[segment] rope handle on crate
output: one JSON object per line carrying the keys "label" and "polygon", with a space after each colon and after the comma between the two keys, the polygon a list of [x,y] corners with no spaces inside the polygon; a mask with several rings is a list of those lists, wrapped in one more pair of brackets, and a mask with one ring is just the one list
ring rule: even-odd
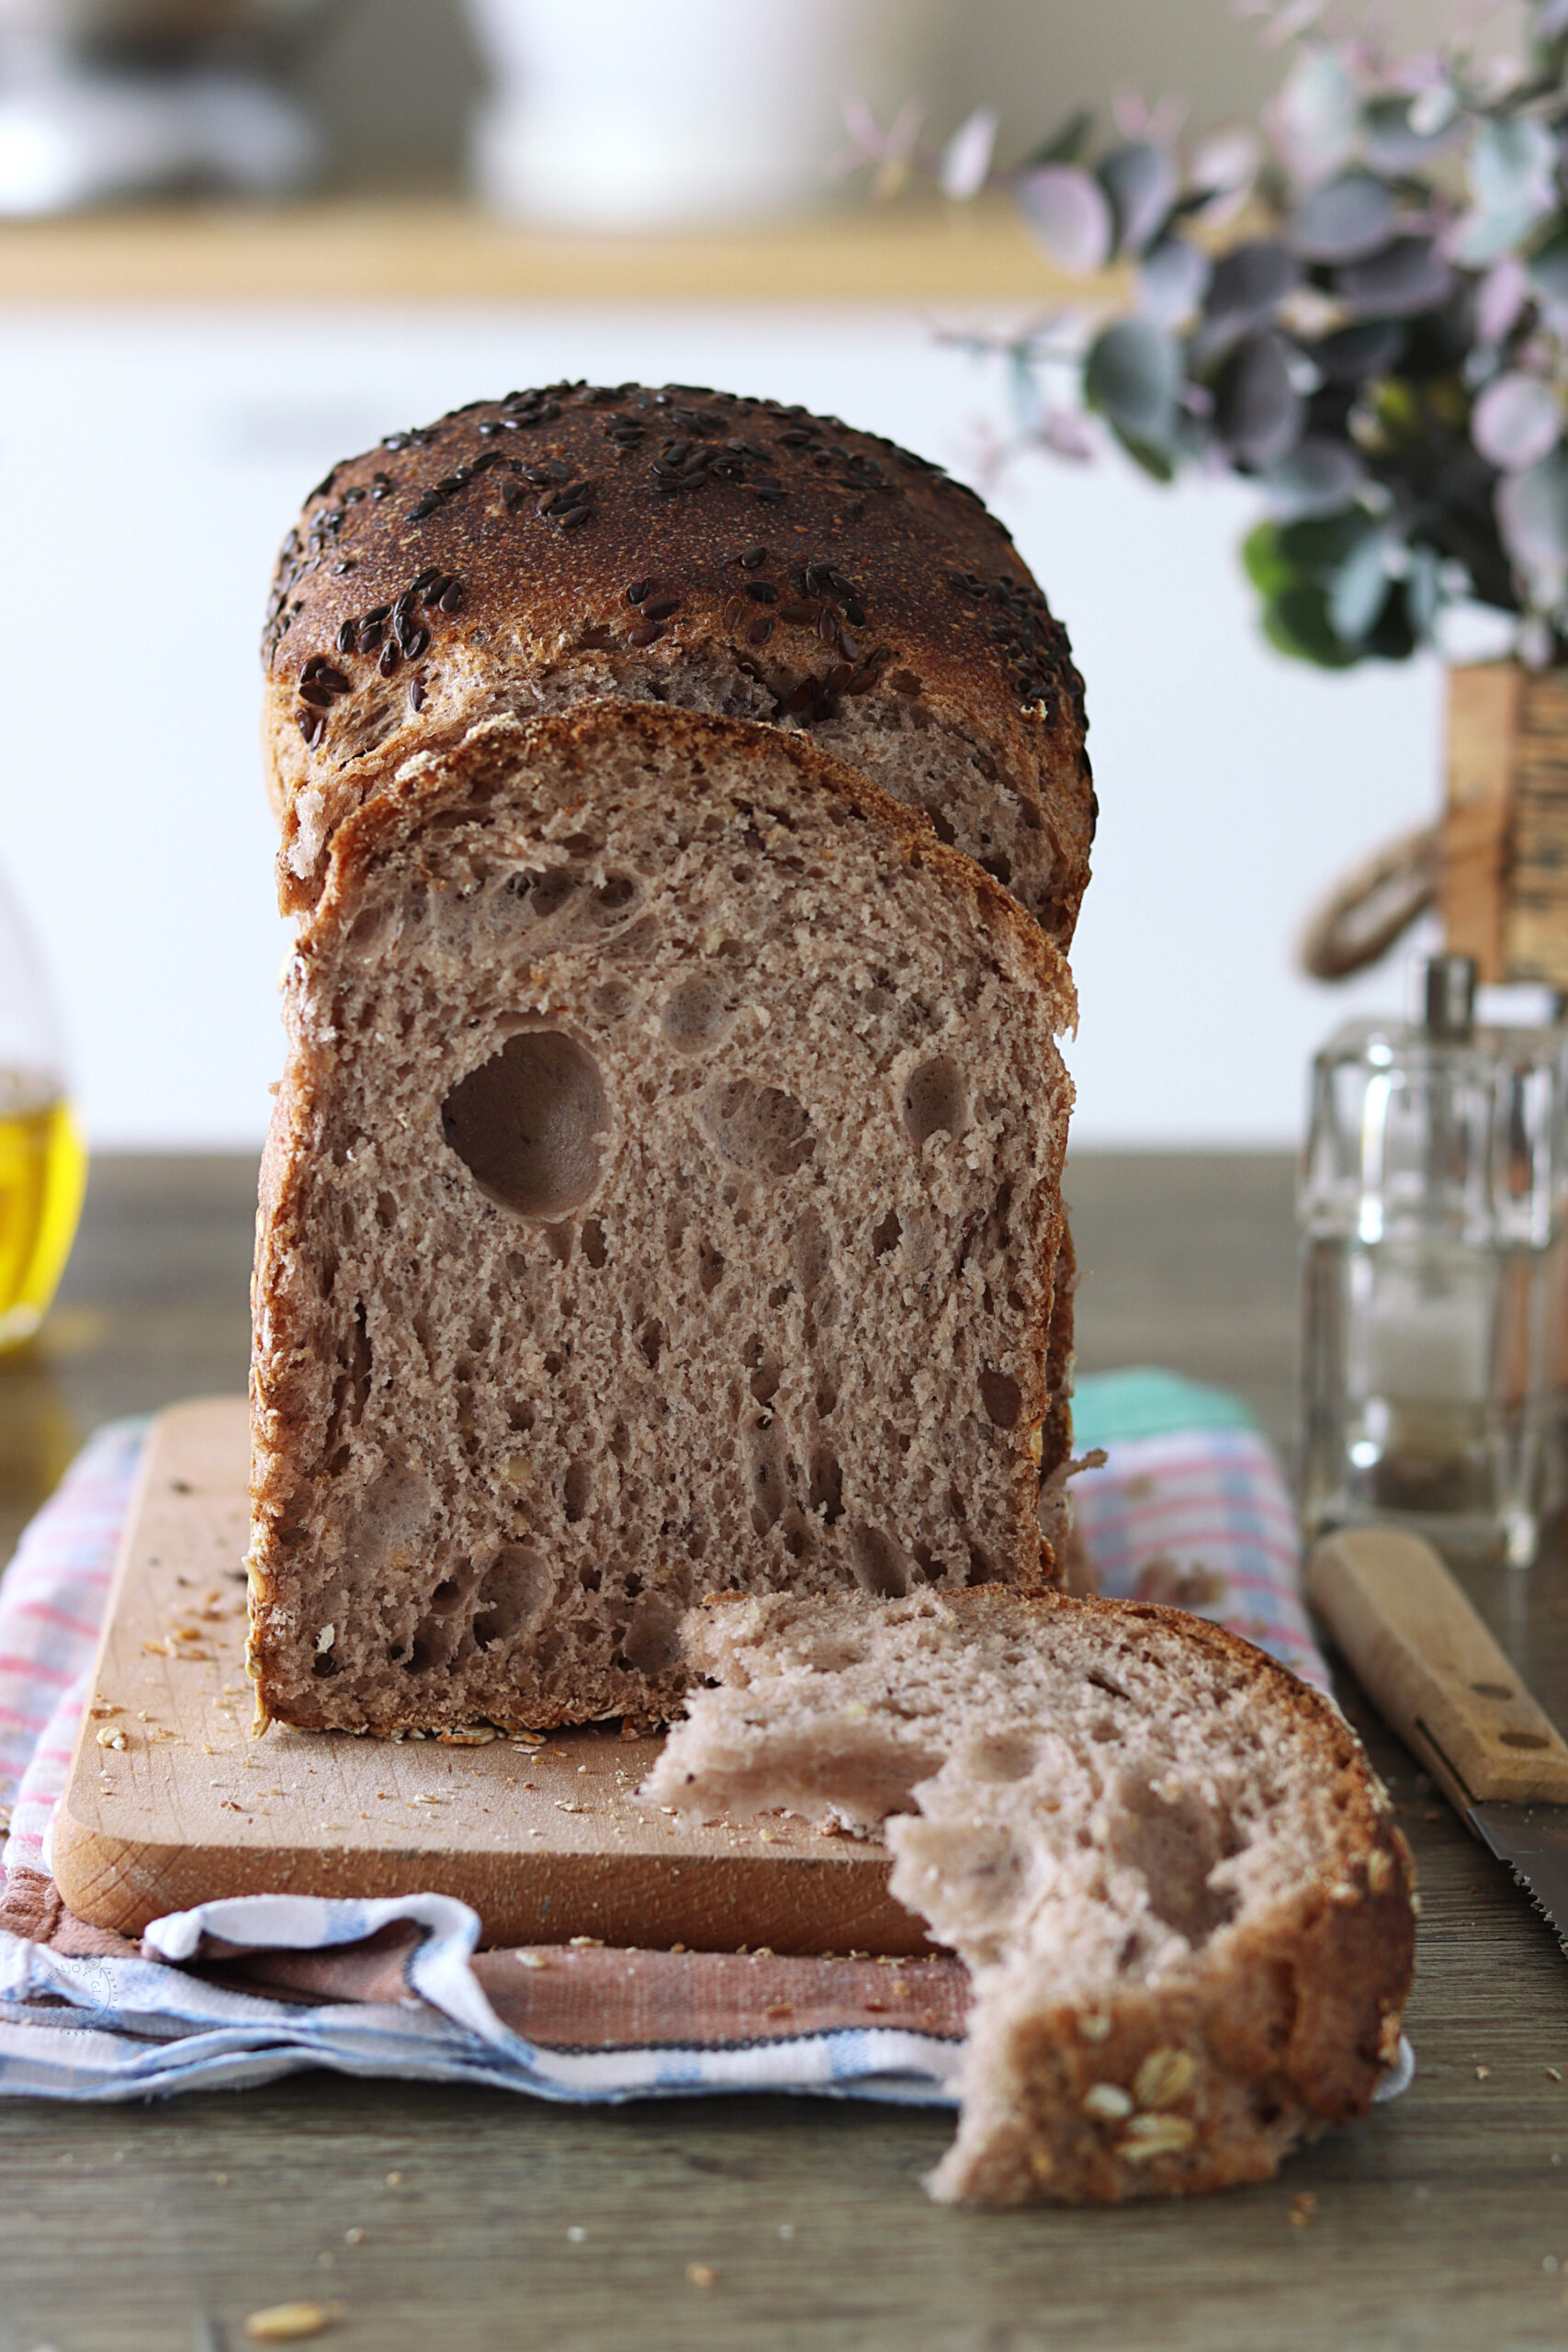
{"label": "rope handle on crate", "polygon": [[1326,981],[1341,980],[1380,960],[1396,942],[1436,901],[1440,868],[1440,828],[1429,824],[1398,837],[1351,869],[1310,916],[1299,942],[1296,960],[1309,977]]}

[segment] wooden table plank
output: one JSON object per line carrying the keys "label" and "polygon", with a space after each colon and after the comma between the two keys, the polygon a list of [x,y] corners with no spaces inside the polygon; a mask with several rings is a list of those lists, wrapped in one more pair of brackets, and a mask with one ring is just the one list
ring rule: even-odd
{"label": "wooden table plank", "polygon": [[[245,2312],[292,2296],[341,2296],[344,2352],[541,2342],[592,2352],[636,2342],[707,2352],[1229,2352],[1343,2344],[1348,2352],[1440,2352],[1559,2346],[1568,2337],[1568,1962],[1505,1870],[1469,1839],[1375,1724],[1368,1726],[1421,1862],[1425,1907],[1411,2025],[1419,2073],[1401,2103],[1303,2153],[1275,2185],[1178,2206],[986,2216],[930,2208],[918,2187],[950,2130],[942,2116],[755,2098],[579,2110],[486,2093],[306,2077],[254,2093],[106,2111],[0,2101],[0,2351],[142,2352],[238,2343]],[[1087,1277],[1080,1296],[1084,1365],[1149,1359],[1240,1386],[1273,1426],[1288,1416],[1295,1301],[1288,1163],[1282,1159],[1078,1155],[1069,1174]],[[55,1449],[92,1415],[233,1383],[243,1353],[247,1170],[240,1163],[103,1164],[62,1323],[27,1366],[0,1364],[0,1422],[28,1396],[39,1449],[14,1434],[6,1478],[43,1483]],[[1568,1720],[1568,1638],[1560,1549],[1536,1573],[1472,1585],[1506,1646]],[[711,2288],[688,2283],[688,2264],[712,2267]]]}

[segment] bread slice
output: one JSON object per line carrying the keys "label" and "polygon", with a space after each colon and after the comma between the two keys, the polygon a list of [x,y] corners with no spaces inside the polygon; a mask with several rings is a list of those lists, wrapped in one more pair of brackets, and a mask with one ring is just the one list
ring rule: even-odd
{"label": "bread slice", "polygon": [[1363,2111],[1397,2048],[1414,1960],[1413,1864],[1384,1793],[1338,1711],[1260,1651],[1201,1620],[1163,1607],[991,1590],[919,1594],[871,1610],[829,1598],[772,1596],[693,1612],[684,1628],[689,1667],[723,1687],[694,1690],[643,1793],[675,1809],[742,1816],[782,1808],[885,1836],[895,1858],[891,1891],[966,1961],[976,1980],[957,2138],[929,2184],[938,2199],[998,2204],[1179,2195],[1269,2177],[1292,2143]]}
{"label": "bread slice", "polygon": [[762,725],[606,702],[535,722],[486,721],[450,753],[424,758],[338,826],[323,892],[301,930],[286,991],[289,1052],[264,1170],[254,1296],[252,1657],[263,1713],[301,1725],[378,1731],[664,1716],[685,1691],[678,1624],[689,1604],[715,1591],[886,1594],[989,1580],[1037,1586],[1053,1569],[1035,1514],[1066,1446],[1060,1173],[1071,1091],[1053,1041],[1073,1012],[1060,955],[999,885],[939,842],[927,822],[803,739]]}

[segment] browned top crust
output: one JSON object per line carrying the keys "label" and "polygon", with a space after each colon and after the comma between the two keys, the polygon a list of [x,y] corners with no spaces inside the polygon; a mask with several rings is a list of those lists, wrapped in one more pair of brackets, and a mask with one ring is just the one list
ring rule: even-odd
{"label": "browned top crust", "polygon": [[[533,713],[590,695],[681,704],[818,731],[826,747],[931,812],[941,832],[978,857],[1066,947],[1086,880],[1094,815],[1081,693],[1065,634],[1003,528],[973,493],[928,460],[801,409],[694,388],[560,384],[470,406],[335,467],[311,494],[280,553],[265,630],[269,785],[283,830],[282,896],[287,909],[314,901],[336,825],[412,756],[452,743],[485,715]],[[962,803],[967,786],[1006,810],[995,843],[965,820]]]}

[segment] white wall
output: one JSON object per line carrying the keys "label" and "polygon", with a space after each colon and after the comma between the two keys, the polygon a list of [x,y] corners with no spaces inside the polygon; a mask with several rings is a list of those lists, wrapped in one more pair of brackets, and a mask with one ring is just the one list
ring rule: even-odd
{"label": "white wall", "polygon": [[[931,322],[896,313],[553,311],[8,314],[0,342],[0,486],[6,561],[0,568],[0,660],[6,722],[0,762],[0,852],[55,974],[91,1137],[99,1148],[252,1146],[261,1134],[279,1051],[273,983],[285,940],[271,901],[271,839],[256,752],[256,638],[273,550],[303,493],[333,458],[464,400],[561,374],[714,382],[819,405],[975,473],[978,426],[1001,417],[996,380],[931,338]],[[1288,1142],[1296,1132],[1304,1056],[1350,1004],[1292,978],[1288,947],[1305,906],[1351,857],[1437,806],[1438,678],[1430,664],[1329,677],[1280,662],[1260,644],[1232,548],[1252,509],[1235,484],[1158,492],[1114,462],[1083,472],[1031,459],[992,492],[1073,636],[1089,690],[1103,827],[1077,960],[1085,1019],[1075,1051],[1082,1143]],[[1359,995],[1387,1001],[1386,976]]]}

